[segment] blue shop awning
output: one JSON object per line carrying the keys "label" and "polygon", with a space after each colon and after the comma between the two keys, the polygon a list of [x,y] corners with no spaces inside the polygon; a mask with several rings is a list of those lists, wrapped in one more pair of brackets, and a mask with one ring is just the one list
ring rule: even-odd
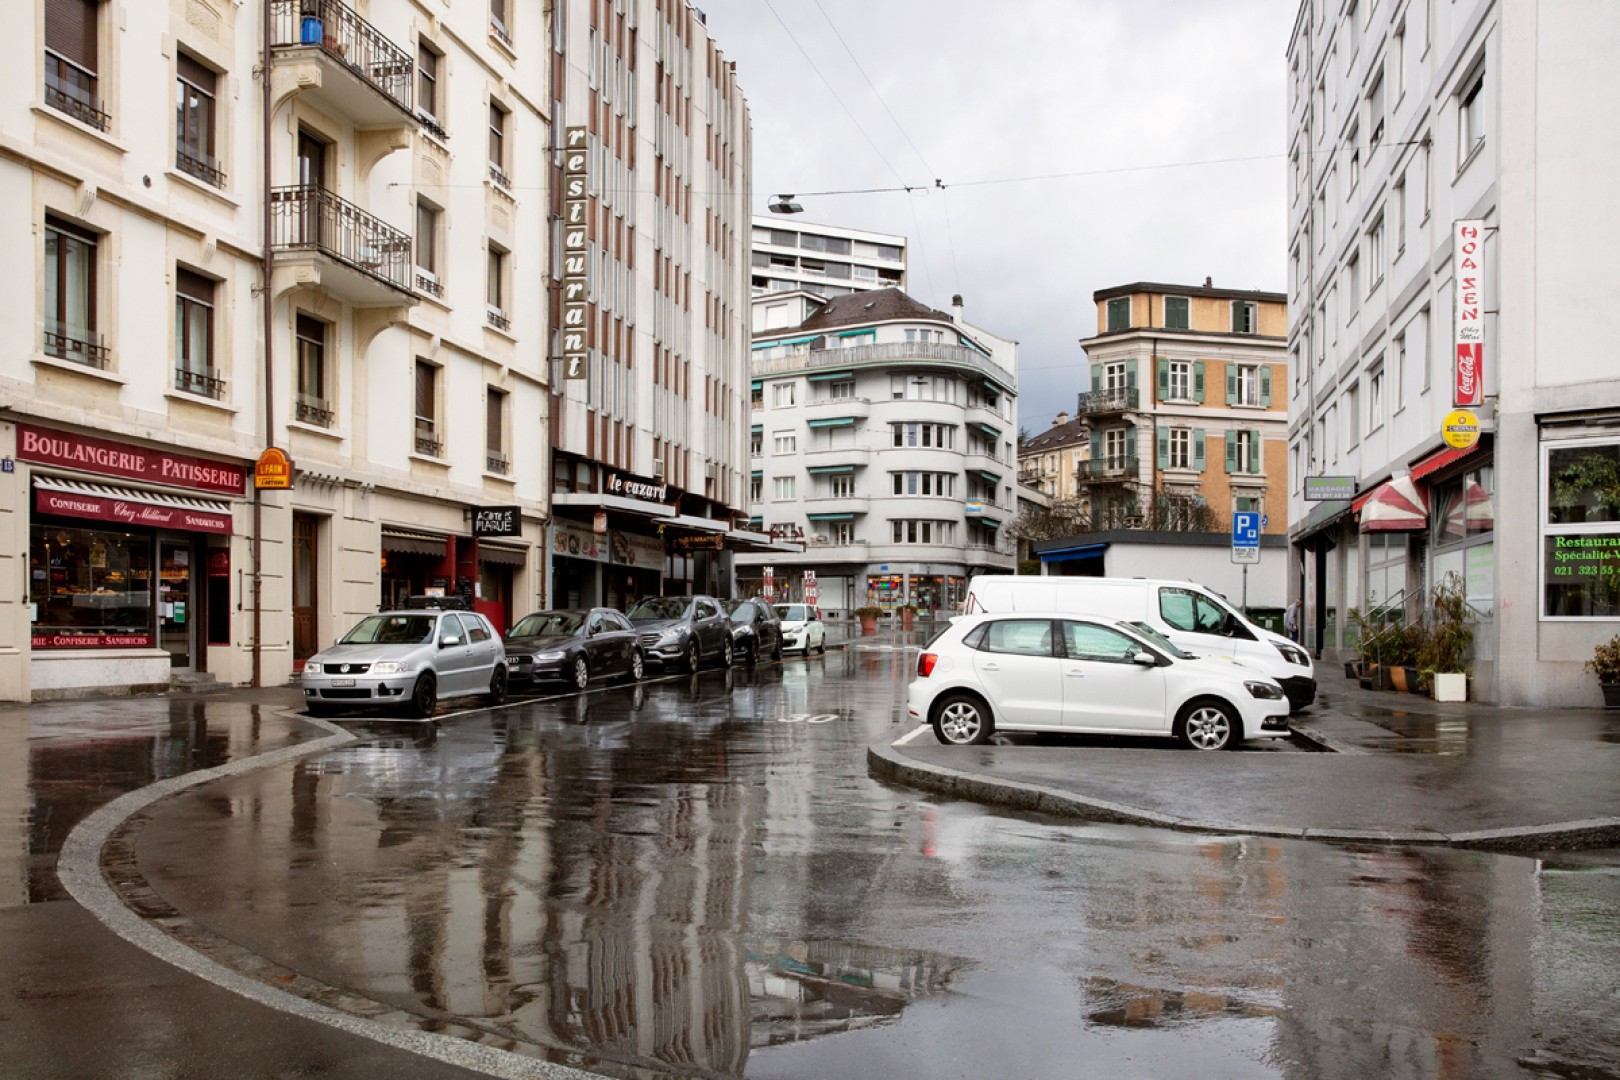
{"label": "blue shop awning", "polygon": [[818,428],[828,428],[848,426],[853,426],[856,422],[855,417],[840,417],[838,418],[813,419],[808,422],[808,426],[813,429]]}
{"label": "blue shop awning", "polygon": [[854,375],[853,371],[837,371],[833,372],[809,374],[808,381],[829,381],[853,379]]}
{"label": "blue shop awning", "polygon": [[848,474],[853,473],[855,469],[854,464],[844,464],[846,465],[822,466],[812,467],[808,469],[809,474],[814,475],[825,475]]}
{"label": "blue shop awning", "polygon": [[769,348],[807,343],[817,340],[821,335],[815,333],[814,335],[802,336],[792,338],[755,342],[751,345],[753,350],[767,349]]}
{"label": "blue shop awning", "polygon": [[1069,548],[1038,552],[1041,562],[1060,562],[1075,561],[1088,558],[1100,558],[1108,547],[1109,543],[1103,542]]}
{"label": "blue shop awning", "polygon": [[816,522],[841,521],[849,521],[854,520],[855,514],[851,512],[846,512],[842,513],[812,513],[807,515],[809,521]]}

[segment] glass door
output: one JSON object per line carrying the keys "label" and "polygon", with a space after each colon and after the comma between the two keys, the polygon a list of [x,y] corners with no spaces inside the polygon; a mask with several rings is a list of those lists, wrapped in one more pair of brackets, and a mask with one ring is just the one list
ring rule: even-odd
{"label": "glass door", "polygon": [[196,614],[193,595],[192,560],[192,544],[189,538],[181,539],[160,537],[158,541],[159,565],[158,595],[159,613],[158,623],[160,646],[170,653],[171,669],[193,669],[194,627]]}

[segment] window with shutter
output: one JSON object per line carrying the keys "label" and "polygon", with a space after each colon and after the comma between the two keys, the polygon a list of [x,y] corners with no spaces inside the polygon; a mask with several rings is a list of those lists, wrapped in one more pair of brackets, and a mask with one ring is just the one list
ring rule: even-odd
{"label": "window with shutter", "polygon": [[176,389],[218,398],[223,386],[215,376],[212,349],[212,338],[215,283],[210,279],[183,268],[176,268]]}
{"label": "window with shutter", "polygon": [[215,156],[216,94],[217,74],[187,55],[181,52],[177,57],[176,105],[177,114],[176,137],[176,168],[216,187],[224,186],[224,172]]}
{"label": "window with shutter", "polygon": [[417,453],[438,457],[442,448],[437,436],[436,413],[436,391],[437,369],[427,361],[418,360],[415,369],[415,448]]}
{"label": "window with shutter", "polygon": [[1189,297],[1164,297],[1164,324],[1166,328],[1175,329],[1188,329],[1190,325],[1189,312],[1190,306]]}
{"label": "window with shutter", "polygon": [[107,129],[109,118],[98,95],[98,21],[99,3],[95,0],[46,0],[45,23],[45,79],[46,103],[53,108],[100,130]]}

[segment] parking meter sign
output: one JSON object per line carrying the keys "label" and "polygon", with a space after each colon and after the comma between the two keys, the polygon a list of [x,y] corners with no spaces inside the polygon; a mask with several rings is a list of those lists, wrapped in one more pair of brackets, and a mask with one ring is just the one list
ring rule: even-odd
{"label": "parking meter sign", "polygon": [[1262,516],[1259,512],[1242,511],[1234,513],[1232,534],[1233,562],[1248,564],[1259,562]]}

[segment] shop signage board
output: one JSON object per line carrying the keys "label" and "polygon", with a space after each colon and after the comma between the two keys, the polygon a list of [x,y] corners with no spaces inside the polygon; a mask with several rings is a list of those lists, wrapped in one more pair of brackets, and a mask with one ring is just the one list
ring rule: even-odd
{"label": "shop signage board", "polygon": [[1484,246],[1485,226],[1482,219],[1459,219],[1454,224],[1453,240],[1454,310],[1454,404],[1459,407],[1483,405],[1483,360],[1485,337],[1483,288],[1485,268]]}
{"label": "shop signage board", "polygon": [[19,422],[17,426],[17,457],[22,460],[153,483],[240,496],[246,491],[246,471],[243,467],[161,450],[147,449],[73,433],[41,428]]}
{"label": "shop signage board", "polygon": [[767,602],[772,602],[775,598],[774,579],[774,566],[763,566],[763,572],[762,595]]}
{"label": "shop signage board", "polygon": [[476,537],[517,537],[521,535],[521,508],[517,506],[497,506],[473,508],[472,535]]}
{"label": "shop signage board", "polygon": [[665,503],[668,499],[668,484],[640,480],[623,474],[614,472],[607,475],[604,484],[605,493],[652,503]]}
{"label": "shop signage board", "polygon": [[563,250],[562,358],[564,379],[586,379],[588,375],[588,345],[587,306],[589,254],[588,219],[588,130],[585,125],[565,127],[563,154],[564,191]]}
{"label": "shop signage board", "polygon": [[1445,417],[1442,427],[1442,438],[1448,446],[1459,449],[1466,449],[1475,445],[1479,438],[1479,419],[1475,413],[1465,410],[1459,409],[1451,412]]}
{"label": "shop signage board", "polygon": [[289,490],[293,485],[293,462],[284,451],[276,447],[268,447],[259,456],[255,463],[254,476],[254,485],[257,489]]}
{"label": "shop signage board", "polygon": [[674,538],[671,542],[671,549],[677,552],[686,553],[701,551],[724,551],[724,538],[716,533],[705,535],[685,535]]}
{"label": "shop signage board", "polygon": [[1355,476],[1305,476],[1303,498],[1307,501],[1340,501],[1353,499],[1357,492],[1357,485]]}
{"label": "shop signage board", "polygon": [[815,570],[805,570],[803,576],[803,588],[804,602],[809,605],[816,605],[818,601],[818,588]]}
{"label": "shop signage board", "polygon": [[1252,564],[1260,562],[1260,535],[1262,527],[1262,516],[1259,512],[1249,511],[1234,512],[1233,519],[1232,546],[1232,559],[1233,563]]}
{"label": "shop signage board", "polygon": [[149,527],[230,535],[233,531],[231,515],[195,509],[135,502],[109,496],[93,495],[36,488],[35,510],[42,513]]}
{"label": "shop signage board", "polygon": [[31,635],[31,646],[35,648],[61,649],[128,648],[150,648],[154,643],[154,636],[149,633],[79,633],[45,634],[36,633]]}
{"label": "shop signage board", "polygon": [[662,569],[665,558],[665,545],[661,539],[612,530],[600,535],[580,524],[559,521],[553,523],[552,555],[654,570]]}

